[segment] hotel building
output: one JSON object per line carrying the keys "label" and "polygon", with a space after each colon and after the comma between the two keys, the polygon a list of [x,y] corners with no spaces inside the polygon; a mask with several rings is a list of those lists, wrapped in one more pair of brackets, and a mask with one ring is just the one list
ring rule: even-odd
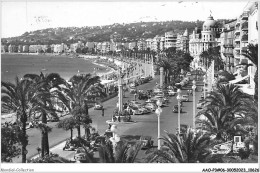
{"label": "hotel building", "polygon": [[199,67],[205,70],[205,69],[204,65],[200,62],[200,54],[210,48],[215,47],[220,45],[220,41],[219,36],[220,38],[220,33],[221,29],[215,24],[217,24],[216,22],[211,15],[210,15],[204,23],[202,27],[202,30],[196,27],[192,34],[189,37],[189,51],[192,57],[193,55],[194,59],[192,63],[192,67],[195,69]]}

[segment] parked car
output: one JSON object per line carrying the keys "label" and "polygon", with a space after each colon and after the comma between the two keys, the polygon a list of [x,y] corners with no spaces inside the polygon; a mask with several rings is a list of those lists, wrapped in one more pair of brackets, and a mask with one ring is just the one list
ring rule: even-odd
{"label": "parked car", "polygon": [[169,97],[170,96],[175,96],[176,93],[178,93],[173,90],[168,90]]}
{"label": "parked car", "polygon": [[162,93],[162,89],[155,88],[157,89],[154,89],[153,93],[154,91],[154,94]]}
{"label": "parked car", "polygon": [[181,83],[177,83],[175,84],[176,88],[181,89],[182,89],[182,87]]}
{"label": "parked car", "polygon": [[148,149],[152,147],[153,147],[153,145],[154,141],[153,141],[151,136],[141,136],[140,141],[142,142],[142,146],[141,149]]}
{"label": "parked car", "polygon": [[104,136],[97,136],[94,141],[93,140],[90,144],[91,148],[95,149],[94,150],[94,151],[98,150],[96,149],[103,144],[105,144],[106,140],[106,137]]}
{"label": "parked car", "polygon": [[202,109],[204,105],[204,101],[203,100],[199,100],[198,104],[197,105],[197,109]]}
{"label": "parked car", "polygon": [[59,118],[57,117],[47,117],[47,122],[58,122],[59,120]]}
{"label": "parked car", "polygon": [[75,161],[85,161],[87,158],[87,153],[91,154],[93,157],[94,153],[93,150],[88,149],[90,148],[86,148],[86,150],[82,147],[80,147],[76,149],[74,157]]}
{"label": "parked car", "polygon": [[133,101],[135,100],[131,101],[130,102],[130,106],[137,107],[141,105],[142,104],[137,101]]}
{"label": "parked car", "polygon": [[[173,111],[174,113],[178,113],[178,105],[174,105],[173,107]],[[180,111],[182,114],[182,108],[180,106]]]}
{"label": "parked car", "polygon": [[138,108],[139,107],[133,107],[129,108],[131,109],[130,113],[131,111],[133,115],[142,115],[143,114],[143,110]]}
{"label": "parked car", "polygon": [[97,103],[95,103],[94,108],[94,110],[102,110],[103,108],[103,106],[101,104]]}
{"label": "parked car", "polygon": [[142,113],[143,114],[151,113],[151,110],[146,108],[143,106],[139,106],[138,108]]}
{"label": "parked car", "polygon": [[189,96],[187,95],[182,95],[181,100],[187,102],[189,101]]}
{"label": "parked car", "polygon": [[73,151],[77,148],[75,143],[71,142],[71,140],[67,140],[64,147],[63,146],[63,150]]}
{"label": "parked car", "polygon": [[189,72],[188,71],[186,75],[188,76],[191,76],[191,73]]}
{"label": "parked car", "polygon": [[152,103],[146,103],[144,107],[150,109],[151,111],[155,111],[157,108],[156,104]]}

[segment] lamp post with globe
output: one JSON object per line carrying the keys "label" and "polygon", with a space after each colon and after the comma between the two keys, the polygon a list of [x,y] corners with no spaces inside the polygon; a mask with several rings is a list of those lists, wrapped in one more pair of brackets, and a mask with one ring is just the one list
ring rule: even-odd
{"label": "lamp post with globe", "polygon": [[118,133],[118,129],[116,125],[114,124],[113,124],[110,129],[113,134],[113,135],[110,139],[110,140],[113,144],[113,145],[121,140],[120,139],[120,138],[118,134],[116,133]]}
{"label": "lamp post with globe", "polygon": [[179,88],[177,91],[177,97],[176,97],[178,101],[178,136],[180,133],[180,107],[181,97],[180,93],[181,95],[181,91]]}
{"label": "lamp post with globe", "polygon": [[195,96],[196,82],[194,79],[193,82],[191,83],[193,83],[192,87],[193,91],[193,127],[195,130],[195,116],[196,112],[195,103]]}
{"label": "lamp post with globe", "polygon": [[157,102],[158,107],[155,112],[157,114],[158,118],[158,149],[159,151],[161,147],[160,140],[160,118],[162,111],[161,107],[162,103],[159,99]]}

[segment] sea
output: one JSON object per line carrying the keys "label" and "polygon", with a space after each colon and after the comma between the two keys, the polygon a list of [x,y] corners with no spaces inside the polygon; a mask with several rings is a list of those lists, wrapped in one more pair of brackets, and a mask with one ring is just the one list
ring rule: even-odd
{"label": "sea", "polygon": [[39,74],[42,72],[43,74],[50,73],[59,73],[65,80],[69,80],[72,76],[78,74],[78,73],[82,74],[93,73],[96,67],[96,73],[104,73],[109,72],[110,69],[100,66],[96,64],[93,64],[91,60],[86,60],[82,58],[75,58],[71,56],[59,55],[33,55],[11,54],[1,54],[1,81],[10,82],[14,82],[16,76],[21,79],[25,74]]}

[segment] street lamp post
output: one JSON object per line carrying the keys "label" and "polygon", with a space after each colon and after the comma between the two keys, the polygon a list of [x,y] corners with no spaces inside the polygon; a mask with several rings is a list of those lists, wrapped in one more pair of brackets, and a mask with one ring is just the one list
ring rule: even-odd
{"label": "street lamp post", "polygon": [[161,107],[162,103],[159,99],[157,102],[158,107],[155,112],[157,114],[158,118],[158,149],[159,151],[161,147],[160,140],[160,118],[162,111]]}
{"label": "street lamp post", "polygon": [[164,68],[162,67],[160,67],[160,86],[162,89],[163,85],[163,74]]}
{"label": "street lamp post", "polygon": [[193,83],[192,87],[193,91],[193,127],[195,130],[195,115],[196,117],[195,113],[196,115],[195,101],[195,96],[196,82],[194,79],[193,82],[191,83]]}
{"label": "street lamp post", "polygon": [[119,106],[119,111],[122,111],[123,107],[123,90],[122,83],[121,72],[119,69],[118,82],[118,87],[119,93],[118,91],[119,102],[118,100]]}
{"label": "street lamp post", "polygon": [[206,75],[204,75],[203,84],[204,82],[204,89],[203,87],[204,95],[204,100],[206,96]]}
{"label": "street lamp post", "polygon": [[181,95],[181,91],[179,88],[177,91],[178,96],[177,94],[178,106],[178,136],[180,133],[180,105],[181,97],[180,93]]}

